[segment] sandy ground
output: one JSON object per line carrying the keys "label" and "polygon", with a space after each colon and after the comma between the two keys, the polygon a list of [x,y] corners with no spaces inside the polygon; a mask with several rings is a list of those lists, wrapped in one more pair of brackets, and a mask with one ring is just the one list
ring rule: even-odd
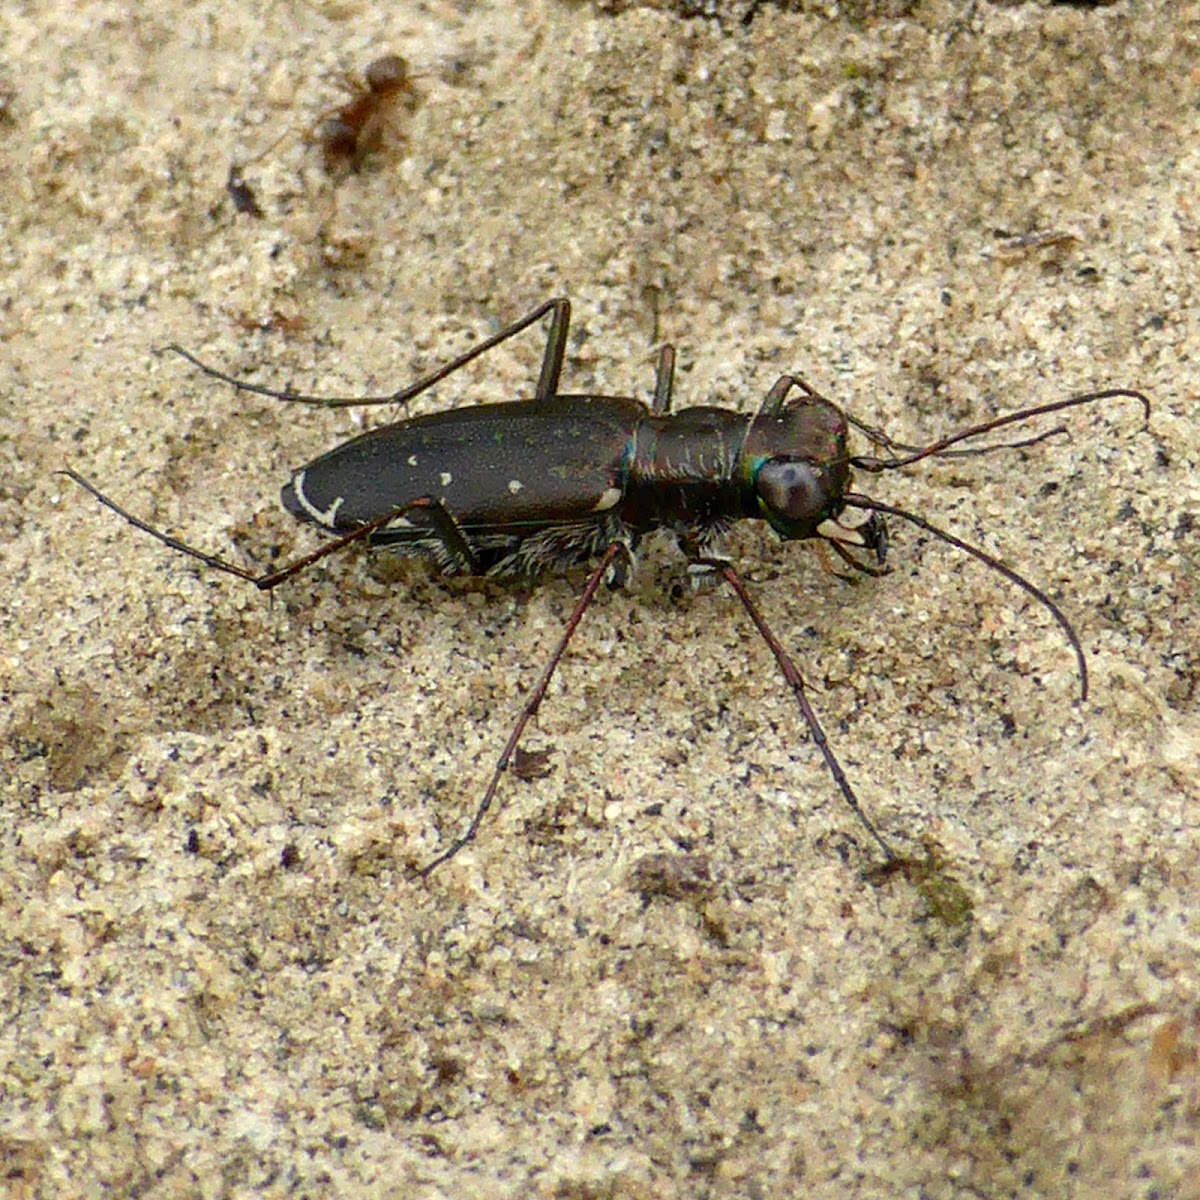
{"label": "sandy ground", "polygon": [[[764,4],[752,24],[562,3],[171,2],[150,7],[57,1],[1,14],[0,708],[0,1162],[6,1195],[528,1197],[1198,1197],[1200,1045],[1196,366],[1200,216],[1200,9],[1164,0],[1091,9],[939,2],[792,13]],[[1085,705],[1061,631],[1010,584],[896,521],[889,577],[845,584],[810,551],[745,526],[728,543],[774,628],[798,656],[838,754],[886,836],[926,869],[890,874],[838,796],[763,645],[730,594],[680,591],[678,557],[652,550],[629,591],[603,595],[583,624],[527,744],[550,753],[544,778],[508,781],[476,844],[425,882],[412,873],[462,828],[581,584],[574,575],[530,589],[456,585],[345,554],[265,597],[154,545],[54,473],[69,461],[146,518],[258,570],[316,545],[276,504],[288,471],[391,410],[304,410],[234,393],[154,348],[177,340],[236,374],[342,395],[393,390],[556,293],[575,301],[567,387],[647,397],[660,342],[679,346],[677,401],[752,409],[782,371],[800,371],[852,413],[906,441],[929,440],[997,413],[1098,387],[1139,386],[1155,401],[1149,427],[1129,401],[1073,411],[1064,436],[1028,449],[860,479],[862,491],[918,512],[1001,555],[1055,595],[1077,625],[1093,675]],[[347,100],[345,77],[388,50],[410,58],[420,104],[394,110],[382,144],[356,174],[330,178],[310,130]],[[530,393],[541,348],[535,331],[421,398],[416,412]],[[238,162],[263,214],[237,212],[224,182]]]}

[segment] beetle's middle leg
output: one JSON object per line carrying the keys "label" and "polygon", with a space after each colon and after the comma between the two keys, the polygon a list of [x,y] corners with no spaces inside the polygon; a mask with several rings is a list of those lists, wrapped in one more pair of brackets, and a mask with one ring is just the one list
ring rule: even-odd
{"label": "beetle's middle leg", "polygon": [[[436,541],[442,553],[438,560],[438,565],[443,574],[477,575],[481,573],[481,566],[474,549],[459,523],[441,500],[432,496],[426,496],[398,507],[390,514],[384,528],[373,531],[370,537],[370,545],[385,548],[416,544],[423,549],[428,548],[428,542]],[[391,524],[415,509],[423,512],[429,517],[429,525],[425,527],[402,525],[395,529]]]}
{"label": "beetle's middle leg", "polygon": [[497,763],[484,794],[465,831],[434,859],[417,872],[424,879],[439,866],[456,855],[473,840],[493,801],[502,777],[508,769],[526,728],[536,714],[547,691],[551,680],[584,614],[617,560],[631,553],[625,541],[614,541],[608,545],[588,580],[541,675],[526,701]]}

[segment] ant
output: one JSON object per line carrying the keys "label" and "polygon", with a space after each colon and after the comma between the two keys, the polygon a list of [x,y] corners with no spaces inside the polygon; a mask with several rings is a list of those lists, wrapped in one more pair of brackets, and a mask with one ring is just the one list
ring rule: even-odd
{"label": "ant", "polygon": [[368,155],[378,148],[381,142],[389,108],[402,96],[409,111],[415,106],[417,98],[407,60],[397,55],[387,55],[373,61],[364,69],[362,85],[354,85],[351,99],[334,113],[322,119],[314,131],[313,138],[320,143],[325,170],[329,175],[338,176],[359,170]]}

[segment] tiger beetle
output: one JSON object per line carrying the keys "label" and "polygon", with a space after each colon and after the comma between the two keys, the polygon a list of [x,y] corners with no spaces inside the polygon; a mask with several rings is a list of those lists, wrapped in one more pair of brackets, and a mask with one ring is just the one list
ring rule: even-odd
{"label": "tiger beetle", "polygon": [[[219,381],[282,401],[334,407],[405,403],[549,314],[550,325],[534,399],[472,406],[399,421],[356,436],[296,471],[282,490],[282,504],[292,515],[336,535],[317,549],[274,571],[259,574],[184,543],[131,514],[70,467],[64,472],[120,517],[173,549],[267,591],[356,541],[429,558],[441,574],[532,578],[587,562],[596,562],[563,631],[509,735],[482,797],[463,832],[419,872],[425,877],[472,842],[582,617],[606,578],[614,587],[625,582],[642,538],[659,529],[674,537],[696,582],[727,582],[771,651],[843,799],[891,864],[899,858],[866,812],[824,733],[793,659],[769,627],[734,566],[716,552],[720,537],[739,519],[762,519],[784,540],[820,539],[853,569],[868,575],[883,574],[888,545],[884,516],[901,518],[980,561],[1035,599],[1060,626],[1076,658],[1082,700],[1089,690],[1085,654],[1071,622],[1047,593],[995,557],[913,513],[851,491],[852,469],[878,474],[929,459],[1031,445],[1064,430],[1059,427],[1021,441],[953,450],[958,443],[1031,418],[1116,398],[1137,399],[1149,419],[1150,401],[1139,391],[1117,388],[1087,393],[994,418],[922,447],[903,445],[849,416],[796,375],[781,375],[753,415],[707,405],[671,412],[675,355],[672,346],[661,347],[651,407],[633,398],[559,393],[571,313],[568,299],[551,299],[418,382],[385,396],[320,398],[250,384],[211,368],[177,345],[167,347]],[[868,438],[879,453],[853,456],[846,447],[851,424]],[[860,514],[857,523],[846,522],[847,509]]]}

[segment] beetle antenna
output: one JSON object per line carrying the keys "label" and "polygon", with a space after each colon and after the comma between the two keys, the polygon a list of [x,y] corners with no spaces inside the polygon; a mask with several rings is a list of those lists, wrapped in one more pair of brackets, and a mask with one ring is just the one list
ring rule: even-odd
{"label": "beetle antenna", "polygon": [[[1148,421],[1151,413],[1150,400],[1140,391],[1117,388],[1088,393],[1020,410],[973,426],[924,447],[909,448],[893,442],[878,431],[854,421],[855,426],[861,430],[873,441],[884,448],[912,451],[898,457],[855,456],[850,459],[852,466],[875,473],[907,466],[929,457],[944,456],[949,447],[993,430],[1043,415],[1075,407],[1117,398],[1135,399],[1143,405],[1144,420]],[[995,449],[1014,448],[1035,443],[1062,431],[1060,427],[1026,441],[981,448],[974,453],[985,453]]]}
{"label": "beetle antenna", "polygon": [[[1009,450],[1027,448],[1061,435],[1070,435],[1066,427],[1061,425],[1023,439],[998,443],[986,446],[941,451],[935,456],[939,458],[960,458],[980,456],[999,450]],[[888,452],[919,453],[925,448],[893,439],[882,430],[866,423],[847,412],[846,420],[874,444]],[[884,467],[871,464],[892,461],[875,459],[867,460],[853,459],[854,465],[862,465],[865,470],[882,471]]]}
{"label": "beetle antenna", "polygon": [[945,542],[963,551],[997,572],[1031,596],[1046,609],[1062,629],[1076,657],[1081,686],[1080,701],[1086,701],[1088,694],[1088,672],[1085,654],[1073,625],[1061,609],[1045,592],[1005,563],[980,548],[932,524],[916,514],[851,492],[844,498],[847,505],[898,517],[913,524]]}

